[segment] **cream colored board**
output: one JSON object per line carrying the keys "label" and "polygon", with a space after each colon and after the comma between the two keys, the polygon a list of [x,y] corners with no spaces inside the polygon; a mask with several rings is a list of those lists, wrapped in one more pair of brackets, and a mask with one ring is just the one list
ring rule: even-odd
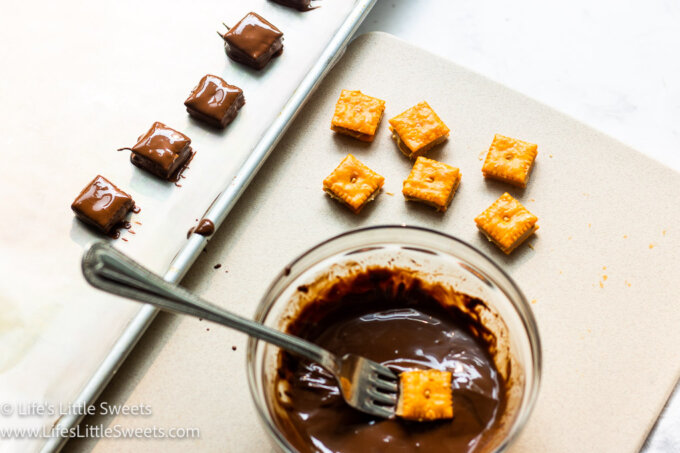
{"label": "cream colored board", "polygon": [[[513,451],[552,452],[634,452],[640,447],[680,373],[679,335],[680,313],[677,256],[680,244],[676,195],[680,192],[680,175],[616,141],[545,106],[449,62],[383,34],[369,34],[357,39],[305,108],[184,283],[207,298],[241,314],[251,315],[269,282],[289,260],[321,240],[350,229],[376,224],[401,223],[425,226],[463,238],[494,258],[516,279],[532,304],[542,334],[544,357],[543,381],[537,407]],[[153,406],[154,417],[144,419],[92,417],[86,423],[201,427],[201,440],[176,442],[143,442],[146,451],[184,451],[189,445],[202,451],[261,452],[267,440],[257,421],[245,379],[244,336],[200,321],[162,316],[134,353],[103,398],[114,403],[145,403]],[[440,214],[427,207],[405,202],[400,191],[411,165],[392,143],[385,119],[372,145],[334,134],[328,129],[334,104],[342,88],[358,89],[387,101],[386,119],[425,99],[452,129],[450,140],[428,155],[462,169],[462,182],[448,212]],[[472,219],[507,190],[539,217],[540,231],[510,256],[503,255],[478,232]],[[539,156],[528,186],[524,191],[482,179],[480,155],[488,148],[495,132],[538,143]],[[350,152],[386,178],[384,192],[358,216],[323,194],[320,181]],[[94,451],[134,451],[142,443],[98,441]],[[93,446],[94,440],[72,442],[73,451]]]}

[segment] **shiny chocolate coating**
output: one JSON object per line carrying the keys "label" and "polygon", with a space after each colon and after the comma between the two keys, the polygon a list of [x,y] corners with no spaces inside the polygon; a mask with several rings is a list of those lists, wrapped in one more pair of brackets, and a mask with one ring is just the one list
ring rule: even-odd
{"label": "shiny chocolate coating", "polygon": [[184,103],[188,112],[192,117],[205,122],[215,127],[223,128],[233,121],[241,107],[245,104],[245,99],[242,90],[236,86],[230,85],[218,76],[210,75],[206,75],[192,91],[190,95]]}
{"label": "shiny chocolate coating", "polygon": [[296,9],[299,11],[304,12],[312,10],[319,7],[311,7],[311,0],[271,0],[277,3],[289,7]]}
{"label": "shiny chocolate coating", "polygon": [[122,222],[130,211],[134,209],[134,202],[131,196],[121,190],[108,180],[99,174],[84,188],[71,205],[72,210],[79,219],[105,233],[109,233],[114,227]]}
{"label": "shiny chocolate coating", "polygon": [[283,49],[283,33],[275,26],[256,13],[251,12],[223,35],[227,55],[233,60],[260,70],[265,67],[273,57],[280,55]]}
{"label": "shiny chocolate coating", "polygon": [[[451,372],[453,376],[452,391],[454,406],[454,419],[424,422],[377,418],[352,409],[344,401],[333,377],[318,365],[281,352],[275,407],[280,408],[275,417],[277,424],[290,443],[300,452],[332,451],[337,452],[469,452],[484,451],[484,443],[493,436],[507,401],[505,384],[494,364],[488,333],[478,319],[474,319],[475,306],[484,302],[461,295],[470,314],[446,305],[417,280],[410,281],[401,279],[388,269],[372,269],[351,279],[338,283],[296,315],[288,327],[288,332],[306,338],[338,355],[349,353],[359,354],[389,367],[397,373],[412,369],[437,369]],[[300,291],[312,291],[303,286]]]}
{"label": "shiny chocolate coating", "polygon": [[191,140],[185,135],[171,128],[160,122],[155,122],[147,132],[139,138],[137,143],[131,148],[121,148],[132,151],[130,159],[133,164],[163,179],[172,180],[174,176],[193,154],[190,146]]}

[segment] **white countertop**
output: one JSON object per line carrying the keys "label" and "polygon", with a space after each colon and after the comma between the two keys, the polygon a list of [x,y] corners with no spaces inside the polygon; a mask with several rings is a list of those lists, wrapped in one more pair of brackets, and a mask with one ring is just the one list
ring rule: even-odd
{"label": "white countertop", "polygon": [[616,138],[675,169],[680,170],[680,57],[680,3],[670,0],[652,0],[641,2],[630,0],[576,0],[568,2],[548,2],[537,0],[493,1],[411,0],[379,0],[358,32],[384,31],[443,56],[570,115]]}
{"label": "white countertop", "polygon": [[[669,0],[616,0],[549,2],[537,0],[493,1],[453,0],[379,0],[357,33],[384,31],[452,60],[574,117],[675,169],[680,170],[680,42],[680,3]],[[658,453],[680,450],[680,390],[675,393],[644,450],[645,453]]]}

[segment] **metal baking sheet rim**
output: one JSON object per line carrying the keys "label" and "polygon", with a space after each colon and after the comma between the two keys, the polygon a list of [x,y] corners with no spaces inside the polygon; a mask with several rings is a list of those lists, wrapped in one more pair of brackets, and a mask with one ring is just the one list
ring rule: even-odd
{"label": "metal baking sheet rim", "polygon": [[[288,126],[308,98],[323,78],[342,56],[349,41],[377,0],[360,0],[328,44],[317,61],[299,85],[272,124],[254,148],[229,185],[213,202],[203,217],[212,221],[218,229],[286,130]],[[74,405],[88,405],[94,403],[116,373],[121,365],[158,313],[158,309],[146,304],[139,311],[125,329],[97,370],[73,402]],[[190,236],[186,243],[177,253],[164,276],[167,281],[179,282],[188,271],[203,249],[208,238],[195,234]],[[54,425],[56,432],[63,433],[78,424],[84,416],[68,414],[59,418]],[[68,440],[68,437],[53,437],[43,445],[41,452],[59,451]]]}

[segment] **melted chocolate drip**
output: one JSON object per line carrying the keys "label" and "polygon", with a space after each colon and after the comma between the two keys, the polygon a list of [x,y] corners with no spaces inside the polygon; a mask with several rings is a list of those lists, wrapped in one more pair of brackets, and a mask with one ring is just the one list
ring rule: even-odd
{"label": "melted chocolate drip", "polygon": [[199,223],[194,232],[197,234],[205,236],[209,236],[213,234],[215,230],[215,225],[211,220],[207,219],[202,219]]}
{"label": "melted chocolate drip", "polygon": [[195,151],[191,151],[190,155],[184,162],[176,171],[174,174],[170,176],[168,180],[174,183],[178,187],[182,187],[178,183],[180,179],[186,179],[184,172],[189,169],[189,165],[193,159],[196,153]]}
{"label": "melted chocolate drip", "polygon": [[193,227],[189,230],[187,234],[187,239],[192,233],[198,234],[204,236],[209,236],[213,234],[215,230],[215,225],[211,220],[207,219],[202,219],[195,228]]}

